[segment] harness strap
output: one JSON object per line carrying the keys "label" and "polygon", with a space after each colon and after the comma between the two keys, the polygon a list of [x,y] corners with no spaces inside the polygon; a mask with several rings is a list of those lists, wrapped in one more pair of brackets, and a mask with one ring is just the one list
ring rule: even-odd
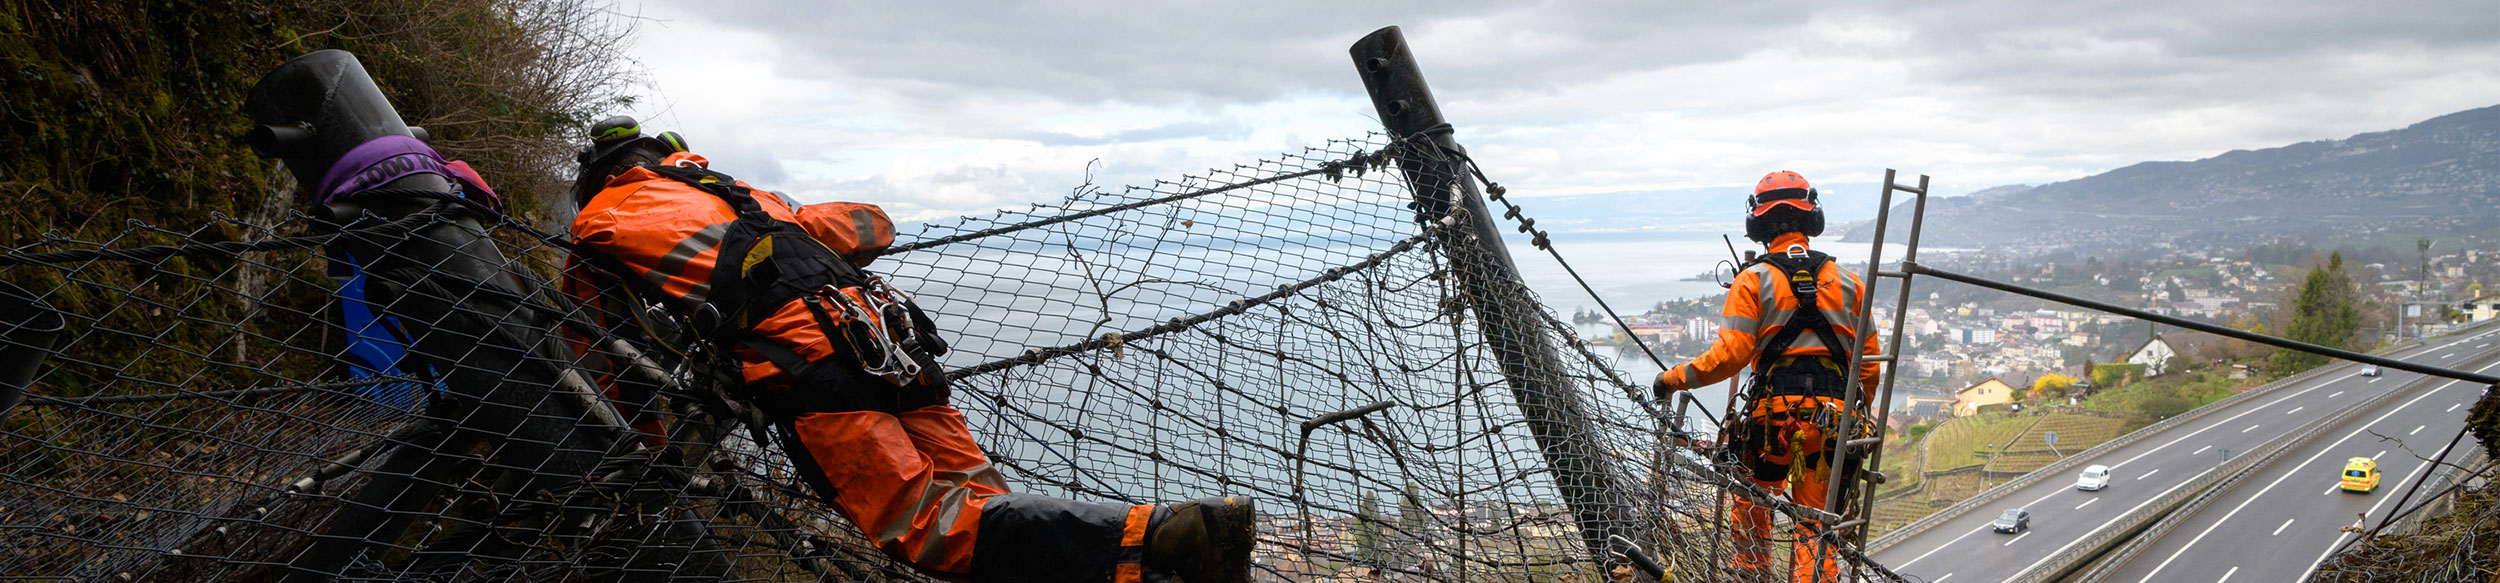
{"label": "harness strap", "polygon": [[[1786,283],[1798,305],[1779,331],[1760,345],[1754,365],[1756,397],[1786,395],[1835,396],[1845,390],[1850,371],[1838,371],[1843,384],[1836,388],[1797,386],[1793,383],[1771,383],[1769,377],[1799,336],[1810,331],[1831,352],[1826,361],[1845,362],[1839,355],[1854,348],[1843,344],[1818,303],[1818,282],[1821,268],[1831,260],[1829,255],[1810,250],[1800,254],[1771,253],[1761,256],[1757,261],[1769,263]],[[1792,360],[1783,369],[1812,365]]]}

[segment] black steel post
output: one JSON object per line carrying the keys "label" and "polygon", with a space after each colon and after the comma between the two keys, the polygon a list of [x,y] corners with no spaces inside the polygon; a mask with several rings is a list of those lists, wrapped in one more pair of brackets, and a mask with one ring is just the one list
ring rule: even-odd
{"label": "black steel post", "polygon": [[40,295],[0,281],[0,418],[23,397],[24,389],[31,386],[41,365],[66,327],[65,318],[41,299]]}
{"label": "black steel post", "polygon": [[1620,534],[1646,547],[1651,534],[1631,526],[1642,513],[1633,504],[1627,483],[1614,471],[1605,448],[1594,440],[1593,422],[1575,386],[1561,374],[1560,356],[1544,334],[1538,306],[1520,303],[1527,290],[1477,189],[1462,161],[1464,150],[1455,140],[1398,27],[1390,26],[1371,33],[1349,48],[1352,58],[1387,132],[1401,140],[1398,163],[1414,193],[1418,221],[1433,221],[1455,212],[1470,224],[1446,231],[1440,243],[1453,252],[1454,271],[1476,313],[1476,323],[1493,351],[1532,434],[1552,470],[1556,486],[1576,520],[1592,557],[1606,557],[1609,536]]}
{"label": "black steel post", "polygon": [[[341,238],[330,251],[351,258],[371,279],[376,312],[393,317],[408,333],[410,371],[439,381],[448,391],[425,411],[455,427],[439,441],[400,444],[371,466],[365,487],[343,495],[345,503],[289,563],[288,582],[329,580],[363,552],[398,540],[419,512],[439,502],[451,484],[488,482],[499,492],[534,492],[586,472],[623,434],[599,429],[613,420],[572,365],[572,352],[559,343],[553,319],[523,302],[548,286],[523,270],[513,269],[485,228],[487,218],[455,210],[402,236],[359,235]],[[263,76],[250,92],[243,108],[258,126],[245,138],[263,156],[281,158],[304,188],[317,188],[335,163],[355,147],[382,137],[414,135],[352,54],[326,49],[294,59]],[[440,199],[412,196],[359,196],[348,209],[394,220],[439,207]],[[398,192],[453,192],[449,180],[428,172],[396,179],[382,188]],[[470,449],[492,452],[482,466],[518,471],[482,472]]]}

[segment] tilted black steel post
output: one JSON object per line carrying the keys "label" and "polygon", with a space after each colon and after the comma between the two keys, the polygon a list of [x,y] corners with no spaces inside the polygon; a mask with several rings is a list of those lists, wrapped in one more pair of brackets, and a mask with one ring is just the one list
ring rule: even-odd
{"label": "tilted black steel post", "polygon": [[[571,367],[572,353],[558,342],[554,320],[526,299],[548,287],[510,264],[486,233],[484,217],[452,211],[401,236],[345,236],[333,251],[354,258],[373,283],[375,312],[394,318],[407,332],[411,371],[440,382],[448,391],[425,413],[442,416],[454,429],[437,442],[400,444],[370,466],[368,485],[348,495],[327,524],[313,530],[316,540],[290,561],[289,582],[330,579],[362,551],[397,540],[419,511],[439,501],[448,484],[489,480],[497,492],[536,492],[571,473],[586,472],[622,433],[588,428],[614,429],[613,415],[587,393],[588,385]],[[299,57],[266,74],[252,89],[243,106],[258,127],[245,138],[261,155],[283,159],[303,188],[318,190],[332,166],[353,148],[379,138],[414,135],[352,54],[327,49]],[[393,220],[442,206],[442,197],[368,196],[317,210],[315,214],[347,222],[358,214]],[[419,172],[382,185],[395,193],[454,192],[444,176]],[[484,473],[482,467],[519,470]]]}
{"label": "tilted black steel post", "polygon": [[1464,257],[1480,258],[1481,264],[1459,264],[1454,271],[1476,313],[1478,327],[1497,356],[1504,375],[1566,503],[1576,519],[1592,557],[1606,557],[1609,535],[1620,534],[1646,547],[1652,536],[1640,528],[1629,528],[1640,515],[1624,479],[1611,470],[1606,449],[1594,440],[1593,422],[1574,385],[1562,375],[1559,352],[1547,341],[1537,305],[1517,303],[1527,290],[1474,183],[1468,179],[1462,149],[1454,139],[1398,27],[1379,28],[1353,45],[1349,51],[1387,132],[1405,140],[1397,150],[1399,166],[1413,190],[1418,221],[1435,221],[1456,208],[1470,224],[1445,231],[1440,243]]}
{"label": "tilted black steel post", "polygon": [[0,419],[4,419],[8,410],[22,399],[24,389],[31,385],[52,347],[66,328],[65,318],[34,293],[0,281]]}

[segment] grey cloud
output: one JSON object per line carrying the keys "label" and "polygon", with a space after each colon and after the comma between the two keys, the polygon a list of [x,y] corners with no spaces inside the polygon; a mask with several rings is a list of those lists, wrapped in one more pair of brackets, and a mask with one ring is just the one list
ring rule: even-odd
{"label": "grey cloud", "polygon": [[1116,132],[1099,136],[1081,136],[1060,132],[1020,131],[1004,133],[1001,137],[1034,141],[1049,146],[1089,146],[1137,143],[1172,139],[1201,138],[1220,140],[1235,140],[1245,138],[1250,134],[1251,128],[1233,119],[1220,122],[1184,122]]}
{"label": "grey cloud", "polygon": [[710,168],[766,189],[771,189],[790,180],[790,176],[784,168],[780,160],[770,149],[738,140],[715,137],[710,144],[702,141],[705,136],[688,136],[688,146],[695,152],[703,155],[710,163]]}
{"label": "grey cloud", "polygon": [[2354,95],[2425,75],[2410,64],[2494,61],[2457,57],[2500,52],[2500,13],[2486,1],[2330,2],[2113,2],[2031,3],[1905,4],[1896,17],[1911,19],[1917,32],[1903,55],[1927,63],[1923,71],[1939,82],[1984,87],[1991,91],[2090,101],[2134,101],[2178,107],[2260,101],[2288,94]]}
{"label": "grey cloud", "polygon": [[[802,0],[723,2],[694,17],[774,35],[796,52],[784,65],[793,76],[875,78],[935,104],[973,95],[1017,99],[1019,94],[1077,104],[1105,102],[1214,105],[1268,100],[1296,92],[1360,93],[1344,47],[1376,26],[1401,23],[1418,44],[1443,50],[1419,55],[1444,100],[1555,91],[1609,75],[1728,60],[1773,46],[1924,62],[1916,71],[1938,83],[1981,85],[1992,91],[2083,99],[2226,100],[2287,91],[2358,91],[2309,75],[2336,59],[2357,54],[2486,51],[2500,47],[2500,13],[2483,0],[2386,3],[2328,0],[2302,3],[2093,1],[2045,3],[1893,1],[1832,7],[1772,2],[1267,2],[1244,8],[1178,3],[1088,4],[904,2],[827,4]],[[1807,25],[1817,18],[1875,22],[1908,38],[1896,46],[1835,45],[1816,38]],[[1463,27],[1482,20],[1485,34],[1467,47],[1434,46],[1436,27]],[[2141,47],[2150,54],[2097,54],[2088,45],[2112,43]],[[2357,85],[2381,80],[2368,66],[2340,72]]]}
{"label": "grey cloud", "polygon": [[1742,55],[1774,31],[1801,25],[1801,11],[1769,3],[1701,3],[1689,6],[1626,2],[1540,6],[1488,0],[1436,2],[1266,2],[1246,9],[1177,3],[1045,5],[1027,2],[967,7],[944,2],[823,4],[798,0],[724,2],[694,17],[771,34],[799,52],[783,66],[798,77],[845,76],[910,82],[916,98],[939,100],[1012,91],[1073,103],[1121,102],[1214,104],[1261,101],[1300,91],[1355,93],[1361,89],[1345,50],[1356,39],[1381,25],[1403,24],[1409,34],[1470,19],[1488,19],[1494,39],[1521,39],[1546,51],[1487,46],[1463,59],[1421,55],[1436,84],[1467,91],[1545,90],[1594,76],[1670,64],[1700,62]]}

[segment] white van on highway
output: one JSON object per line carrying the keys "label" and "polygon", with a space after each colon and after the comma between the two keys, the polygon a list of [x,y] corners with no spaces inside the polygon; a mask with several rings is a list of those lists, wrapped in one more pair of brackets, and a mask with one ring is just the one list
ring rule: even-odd
{"label": "white van on highway", "polygon": [[2103,489],[2109,484],[2111,471],[2109,467],[2104,465],[2091,465],[2084,469],[2076,485],[2077,490],[2098,491]]}

